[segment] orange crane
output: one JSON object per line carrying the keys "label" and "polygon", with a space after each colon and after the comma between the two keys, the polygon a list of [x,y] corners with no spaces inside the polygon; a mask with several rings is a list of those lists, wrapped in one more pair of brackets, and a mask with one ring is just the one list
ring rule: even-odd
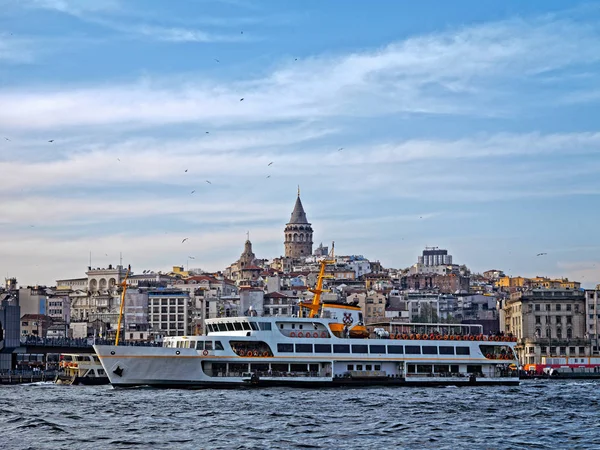
{"label": "orange crane", "polygon": [[334,242],[332,242],[332,249],[328,256],[320,262],[320,269],[315,288],[308,290],[314,294],[312,302],[300,302],[300,314],[305,309],[309,311],[309,318],[314,318],[318,314],[321,303],[320,299],[323,292],[328,292],[328,290],[323,290],[323,280],[326,278],[331,278],[331,276],[327,276],[325,273],[327,265],[331,264],[335,264],[334,253]]}
{"label": "orange crane", "polygon": [[127,281],[130,271],[131,267],[129,266],[126,273],[125,277],[120,284],[122,288],[121,301],[120,305],[120,309],[117,328],[115,344],[117,346],[119,345],[119,341],[121,326],[122,318],[124,310],[125,301],[125,297],[127,289]]}

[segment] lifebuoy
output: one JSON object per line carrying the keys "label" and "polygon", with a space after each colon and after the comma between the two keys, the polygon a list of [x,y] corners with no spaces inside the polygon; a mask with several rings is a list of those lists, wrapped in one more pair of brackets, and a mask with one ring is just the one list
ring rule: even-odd
{"label": "lifebuoy", "polygon": [[434,340],[435,338],[435,336],[432,332],[429,336],[429,339]]}
{"label": "lifebuoy", "polygon": [[437,336],[436,334],[436,340],[441,340],[442,338],[442,336],[438,334]]}
{"label": "lifebuoy", "polygon": [[449,338],[448,335],[444,335],[443,339],[446,340],[450,339]]}
{"label": "lifebuoy", "polygon": [[267,357],[269,356],[269,352],[268,351],[264,351],[263,353],[263,357]]}
{"label": "lifebuoy", "polygon": [[318,338],[319,336],[318,332],[314,332],[313,335],[314,338]]}
{"label": "lifebuoy", "polygon": [[488,341],[488,337],[484,335],[483,337],[483,341]]}
{"label": "lifebuoy", "polygon": [[245,352],[244,350],[240,350],[238,353],[238,355],[242,357],[245,356]]}
{"label": "lifebuoy", "polygon": [[424,340],[427,340],[428,338],[429,337],[425,334],[424,334],[420,337]]}
{"label": "lifebuoy", "polygon": [[204,350],[202,354],[205,356],[207,356],[208,355],[208,351],[206,350]]}
{"label": "lifebuoy", "polygon": [[295,337],[296,335],[297,334],[293,331],[289,333],[290,338],[291,337]]}
{"label": "lifebuoy", "polygon": [[411,340],[414,340],[415,339],[415,335],[413,334],[411,334],[410,337]]}
{"label": "lifebuoy", "polygon": [[297,336],[300,338],[303,337],[303,332],[298,332]]}
{"label": "lifebuoy", "polygon": [[327,334],[324,330],[321,334],[321,338],[326,338],[327,336]]}
{"label": "lifebuoy", "polygon": [[492,359],[492,355],[488,353],[487,355],[486,353],[486,358],[488,359]]}
{"label": "lifebuoy", "polygon": [[253,356],[257,357],[259,355],[258,351],[255,350],[253,353]]}
{"label": "lifebuoy", "polygon": [[469,338],[470,341],[474,341],[475,340],[474,336],[470,335]]}

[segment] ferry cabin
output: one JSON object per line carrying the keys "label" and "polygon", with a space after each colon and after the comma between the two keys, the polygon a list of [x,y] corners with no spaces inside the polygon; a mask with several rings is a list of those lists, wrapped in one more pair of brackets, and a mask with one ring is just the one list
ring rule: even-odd
{"label": "ferry cabin", "polygon": [[332,330],[331,325],[322,319],[247,317],[211,319],[206,322],[207,336],[166,337],[163,345],[178,357],[198,357],[204,374],[216,382],[237,381],[251,374],[256,378],[284,384],[291,378],[301,378],[300,383],[311,380],[344,382],[389,383],[461,384],[475,381],[484,384],[503,382],[511,383],[518,382],[510,368],[515,359],[514,343],[490,341],[451,340],[370,339],[348,337]]}

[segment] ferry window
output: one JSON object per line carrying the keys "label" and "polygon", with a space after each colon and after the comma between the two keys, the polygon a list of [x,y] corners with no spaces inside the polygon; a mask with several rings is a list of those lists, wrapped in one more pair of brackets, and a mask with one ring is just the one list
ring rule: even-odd
{"label": "ferry window", "polygon": [[448,346],[440,346],[439,349],[439,354],[442,355],[454,355],[454,347]]}
{"label": "ferry window", "polygon": [[384,345],[370,345],[369,348],[370,349],[370,353],[374,354],[385,354],[386,352],[386,346]]}
{"label": "ferry window", "polygon": [[294,351],[293,344],[282,343],[278,343],[277,346],[278,353],[279,352],[283,353],[286,352],[290,352],[290,353]]}
{"label": "ferry window", "polygon": [[407,372],[410,373],[416,373],[416,365],[414,364],[408,364],[407,367]]}
{"label": "ferry window", "polygon": [[459,366],[457,365],[451,365],[450,368],[450,372],[453,373],[459,373]]}
{"label": "ferry window", "polygon": [[259,328],[264,331],[270,331],[271,329],[271,323],[269,322],[259,322]]}
{"label": "ferry window", "polygon": [[348,364],[347,366],[347,370],[349,371],[353,371],[354,370],[354,366],[352,364]]}
{"label": "ferry window", "polygon": [[366,365],[365,370],[369,371],[372,370],[372,365],[368,364],[370,365]]}
{"label": "ferry window", "polygon": [[252,329],[250,325],[250,323],[246,322],[242,322],[242,326],[243,330],[250,330]]}
{"label": "ferry window", "polygon": [[388,348],[388,353],[391,354],[403,354],[403,346],[399,345],[389,345]]}
{"label": "ferry window", "polygon": [[205,350],[212,350],[213,348],[212,341],[205,341]]}
{"label": "ferry window", "polygon": [[438,353],[437,348],[436,346],[422,346],[422,352],[423,354],[434,355]]}
{"label": "ferry window", "polygon": [[256,331],[258,330],[258,326],[256,322],[249,322],[249,323],[251,327],[251,329]]}
{"label": "ferry window", "polygon": [[368,353],[368,346],[366,345],[352,345],[352,353]]}
{"label": "ferry window", "polygon": [[470,355],[470,348],[468,347],[456,347],[456,354],[459,355]]}
{"label": "ferry window", "polygon": [[233,325],[234,325],[234,329],[237,331],[240,331],[244,328],[242,328],[242,324],[239,322],[234,322]]}
{"label": "ferry window", "polygon": [[295,324],[291,324],[291,328],[294,329],[295,329]]}
{"label": "ferry window", "polygon": [[222,341],[216,341],[214,342],[215,346],[215,350],[224,350],[224,348],[221,342]]}
{"label": "ferry window", "polygon": [[227,330],[228,331],[235,331],[235,329],[232,323],[227,322],[226,324]]}
{"label": "ferry window", "polygon": [[356,370],[358,371],[362,371],[363,369],[363,365],[356,365]]}
{"label": "ferry window", "polygon": [[227,331],[227,328],[225,324],[223,323],[218,323],[218,330],[221,331]]}
{"label": "ferry window", "polygon": [[315,343],[314,348],[315,353],[331,353],[331,344],[316,344]]}
{"label": "ferry window", "polygon": [[284,328],[283,324],[280,324],[280,329],[283,329]]}
{"label": "ferry window", "polygon": [[299,329],[303,329],[303,325],[301,323],[299,326]]}
{"label": "ferry window", "polygon": [[204,350],[204,341],[197,341],[196,344],[196,350]]}
{"label": "ferry window", "polygon": [[374,370],[376,371],[380,371],[381,369],[381,365],[374,365]]}
{"label": "ferry window", "polygon": [[334,344],[333,347],[333,352],[336,353],[350,353],[350,347],[349,345],[339,344]]}
{"label": "ferry window", "polygon": [[405,353],[408,354],[421,354],[421,350],[419,346],[411,346],[407,345],[406,347],[405,345]]}
{"label": "ferry window", "polygon": [[313,349],[312,348],[312,344],[296,344],[296,352],[301,353],[312,353]]}

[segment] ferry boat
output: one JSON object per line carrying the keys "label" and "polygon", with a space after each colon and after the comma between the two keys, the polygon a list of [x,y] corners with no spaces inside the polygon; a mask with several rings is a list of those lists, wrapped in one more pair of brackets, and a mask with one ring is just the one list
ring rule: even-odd
{"label": "ferry boat", "polygon": [[165,337],[162,347],[144,347],[109,345],[94,345],[95,350],[113,387],[149,386],[159,388],[219,388],[249,386],[290,386],[313,387],[358,385],[417,386],[519,385],[518,371],[510,368],[518,366],[515,349],[516,339],[508,336],[487,336],[482,334],[480,326],[467,325],[392,323],[372,334],[367,331],[361,310],[357,305],[337,302],[320,302],[326,265],[333,262],[327,258],[322,263],[312,302],[301,302],[299,317],[246,316],[208,319],[205,324],[205,336]]}
{"label": "ferry boat", "polygon": [[55,379],[55,383],[59,384],[78,385],[98,385],[109,384],[109,379],[106,375],[105,371],[97,356],[93,354],[80,354],[64,353],[59,355],[59,372]]}

